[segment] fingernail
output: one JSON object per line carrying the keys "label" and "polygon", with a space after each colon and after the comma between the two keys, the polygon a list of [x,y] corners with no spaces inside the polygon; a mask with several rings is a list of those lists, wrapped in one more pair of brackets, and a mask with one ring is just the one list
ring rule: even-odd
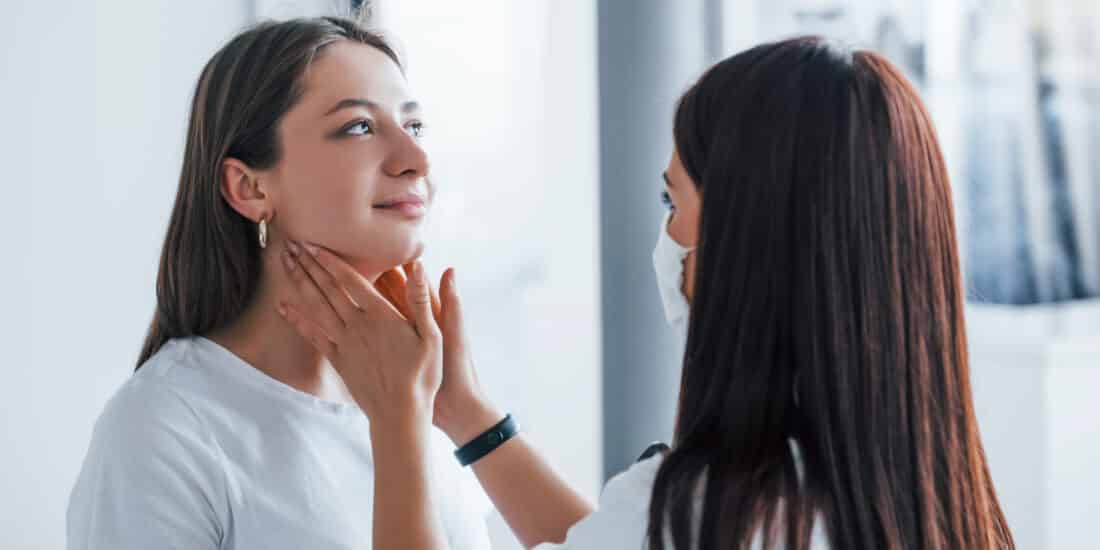
{"label": "fingernail", "polygon": [[309,255],[316,257],[318,254],[318,248],[316,245],[309,243],[303,243],[304,248],[311,254]]}
{"label": "fingernail", "polygon": [[277,309],[281,316],[285,318],[287,316],[287,312],[284,304],[280,303]]}
{"label": "fingernail", "polygon": [[296,257],[300,253],[300,249],[297,243],[292,240],[287,239],[286,244],[287,248],[291,255]]}
{"label": "fingernail", "polygon": [[418,283],[424,283],[423,266],[418,260],[413,263],[413,275],[416,279]]}
{"label": "fingernail", "polygon": [[288,249],[283,255],[284,264],[289,271],[293,272],[296,267],[296,263],[292,256],[292,254]]}

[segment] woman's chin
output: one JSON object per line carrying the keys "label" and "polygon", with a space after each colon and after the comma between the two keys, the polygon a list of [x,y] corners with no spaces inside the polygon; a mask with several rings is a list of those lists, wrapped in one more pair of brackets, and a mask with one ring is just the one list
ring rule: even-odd
{"label": "woman's chin", "polygon": [[398,263],[401,265],[411,262],[420,258],[424,254],[425,244],[420,240],[416,240],[415,242],[411,243],[408,248],[408,252],[402,256],[402,260]]}
{"label": "woman's chin", "polygon": [[358,271],[366,276],[373,276],[403,265],[421,257],[425,247],[423,241],[417,240],[401,245],[393,246],[398,243],[392,243],[386,247],[372,247],[366,250],[359,251],[355,259],[348,258]]}

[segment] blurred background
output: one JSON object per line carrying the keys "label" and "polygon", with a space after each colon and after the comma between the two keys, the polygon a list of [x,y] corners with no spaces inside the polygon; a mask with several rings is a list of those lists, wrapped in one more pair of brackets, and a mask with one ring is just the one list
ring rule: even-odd
{"label": "blurred background", "polygon": [[[593,499],[606,477],[624,468],[653,440],[670,440],[682,344],[665,327],[649,260],[660,218],[660,175],[671,149],[671,116],[675,100],[710,63],[760,42],[808,32],[824,34],[885,53],[905,70],[929,101],[952,172],[967,277],[973,388],[990,467],[1020,549],[1086,548],[1095,545],[1089,510],[1100,490],[1100,408],[1094,396],[1100,385],[1100,3],[1093,0],[474,0],[383,0],[373,2],[374,22],[393,36],[408,61],[411,86],[427,109],[429,147],[439,193],[429,228],[427,262],[433,271],[456,265],[482,379],[502,406],[515,413],[553,464]],[[0,122],[0,162],[5,167],[0,205],[0,241],[12,256],[0,268],[0,344],[5,352],[0,390],[0,547],[15,550],[64,547],[64,509],[96,419],[108,397],[129,376],[153,308],[157,258],[177,182],[190,95],[201,66],[233,33],[260,19],[347,12],[357,2],[252,0],[0,1]],[[519,548],[498,517],[489,521],[496,548]]]}

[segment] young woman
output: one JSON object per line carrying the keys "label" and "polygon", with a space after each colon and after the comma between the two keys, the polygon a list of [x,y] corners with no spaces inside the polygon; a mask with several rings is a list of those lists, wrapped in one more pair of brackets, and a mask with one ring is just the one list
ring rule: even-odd
{"label": "young woman", "polygon": [[[136,371],[102,412],[68,509],[69,549],[280,549],[369,547],[372,514],[387,513],[373,501],[376,481],[372,426],[331,364],[278,316],[275,299],[291,285],[279,258],[289,236],[325,244],[365,278],[385,287],[387,271],[415,259],[421,253],[420,223],[431,201],[428,160],[419,142],[423,127],[419,107],[410,94],[398,57],[382,39],[348,20],[327,18],[262,24],[235,37],[208,62],[196,87],[179,188],[163,249],[157,283],[157,307]],[[431,461],[435,483],[443,489],[431,504],[451,548],[487,548],[483,510],[471,475],[467,483],[451,457],[442,453]]]}
{"label": "young woman", "polygon": [[[462,340],[461,315],[452,279],[444,282],[438,329],[424,306],[390,305],[372,285],[329,251],[288,256],[295,292],[285,295],[287,318],[339,366],[356,400],[388,423],[372,425],[387,459],[378,459],[378,475],[397,480],[377,495],[378,505],[404,510],[407,549],[443,549],[438,526],[425,507],[432,497],[427,434],[432,417],[474,461],[474,471],[510,526],[527,546],[580,549],[633,548],[669,549],[786,548],[984,550],[1014,548],[984,457],[969,386],[961,280],[948,176],[931,121],[914,89],[893,65],[871,52],[843,50],[815,37],[759,46],[715,65],[681,98],[673,125],[675,146],[665,177],[669,217],[662,225],[654,260],[667,312],[690,311],[675,438],[670,452],[645,459],[609,483],[594,514],[531,450],[523,436],[514,436],[476,383]],[[426,280],[413,277],[418,303],[426,302]],[[328,326],[328,340],[311,327]],[[375,544],[390,539],[376,530]]]}

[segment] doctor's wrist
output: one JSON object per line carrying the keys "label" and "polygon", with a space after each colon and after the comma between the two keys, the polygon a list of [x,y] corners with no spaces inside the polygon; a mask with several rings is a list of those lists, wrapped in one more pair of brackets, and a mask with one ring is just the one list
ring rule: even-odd
{"label": "doctor's wrist", "polygon": [[475,401],[453,411],[449,411],[445,414],[437,414],[436,424],[451,440],[457,447],[461,447],[501,421],[506,416],[503,412],[490,404],[482,401]]}

